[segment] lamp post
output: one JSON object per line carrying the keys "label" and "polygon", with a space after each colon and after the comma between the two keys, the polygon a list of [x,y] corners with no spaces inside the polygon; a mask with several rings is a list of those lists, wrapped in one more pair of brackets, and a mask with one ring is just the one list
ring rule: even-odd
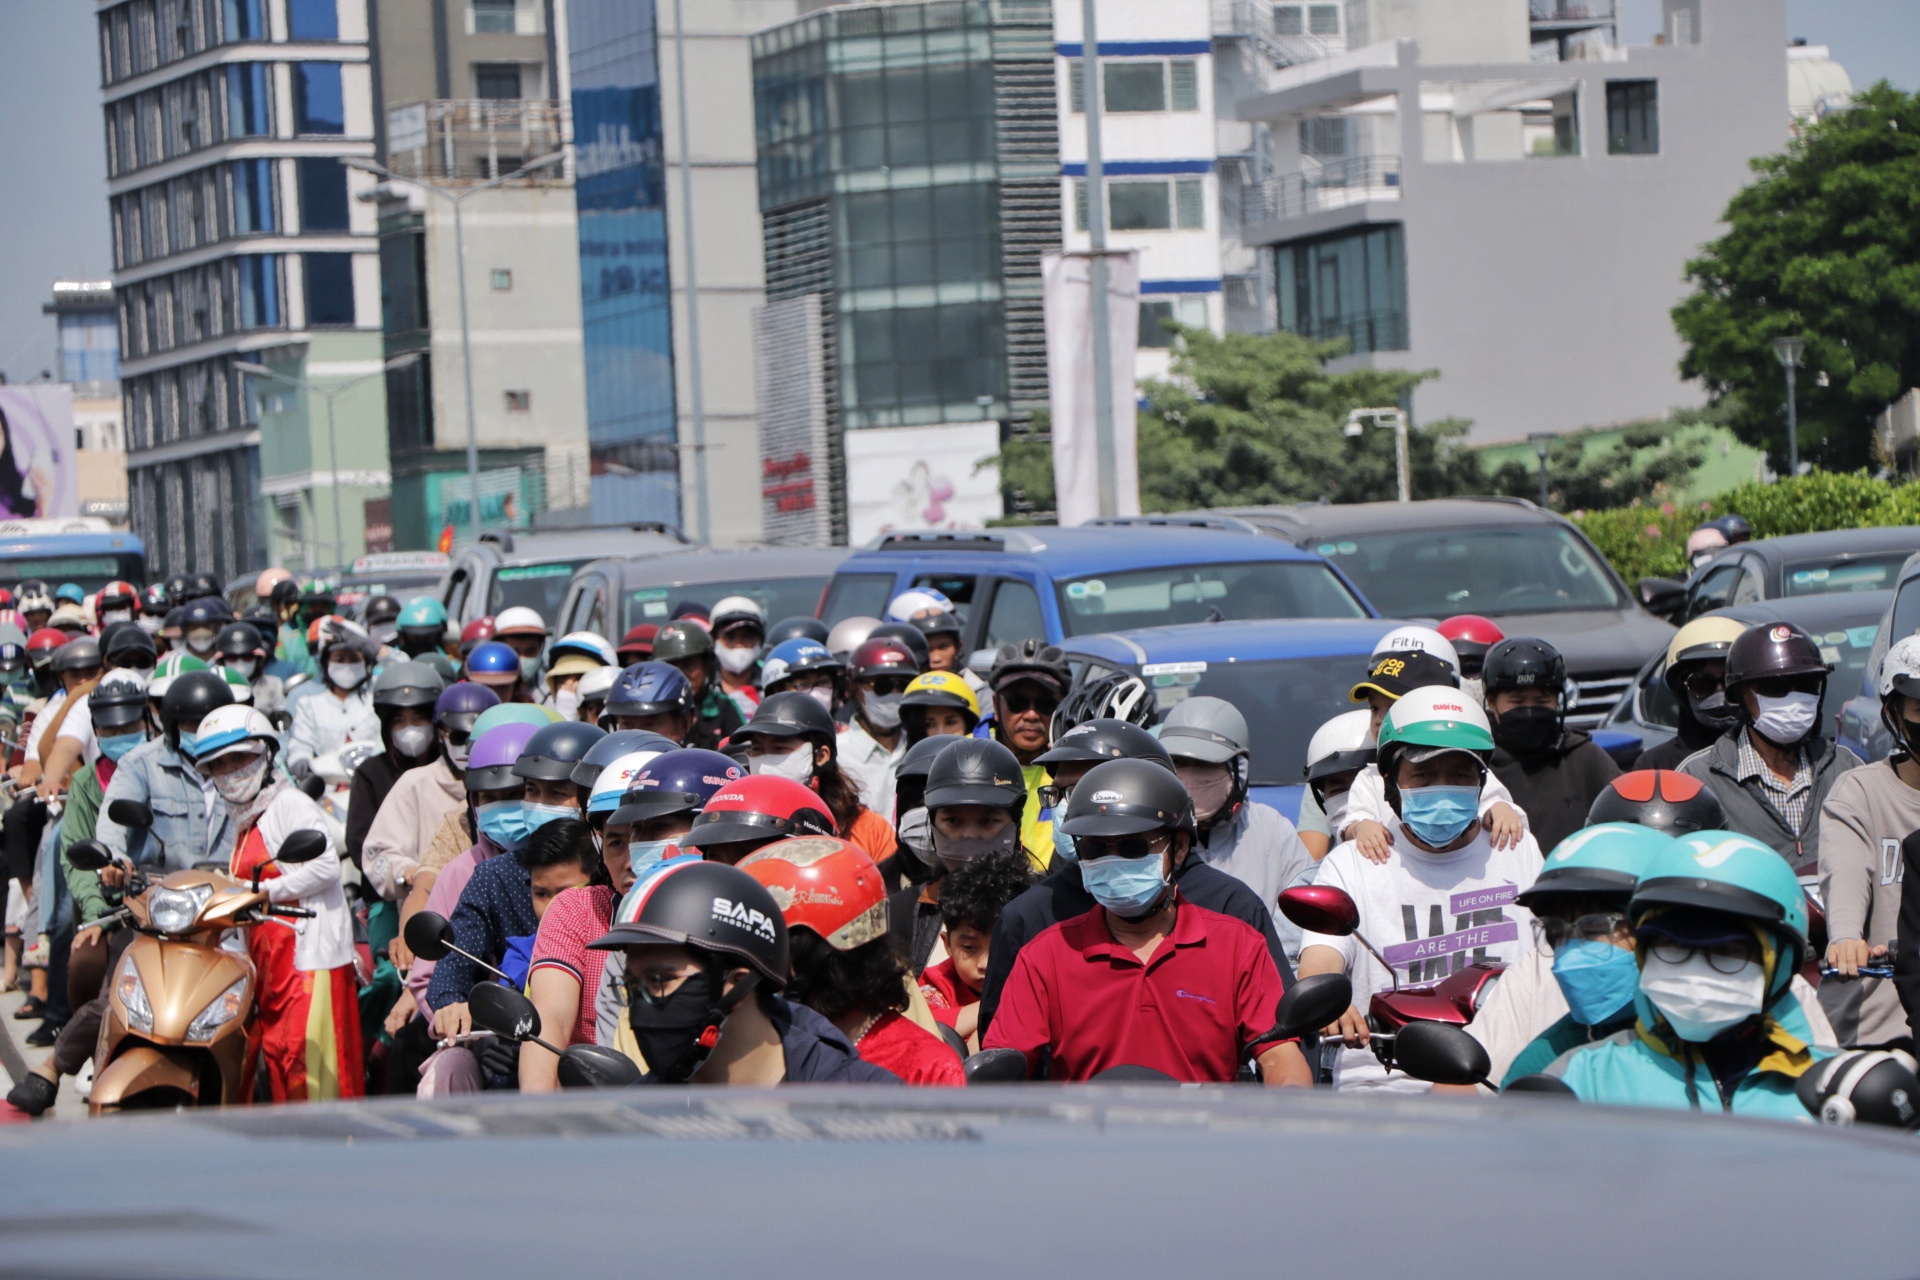
{"label": "lamp post", "polygon": [[1798,336],[1783,336],[1772,339],[1772,347],[1777,360],[1785,372],[1787,391],[1786,398],[1789,476],[1799,475],[1797,435],[1797,405],[1796,400],[1797,370],[1802,364],[1805,346],[1804,339]]}
{"label": "lamp post", "polygon": [[1551,446],[1556,437],[1553,433],[1530,433],[1527,438],[1532,443],[1539,462],[1539,505],[1544,509],[1550,509],[1549,475],[1548,464]]}
{"label": "lamp post", "polygon": [[1089,277],[1099,515],[1105,519],[1118,515],[1118,487],[1113,415],[1110,324],[1108,288],[1106,222],[1101,122],[1102,104],[1095,0],[1083,0],[1082,68],[1087,148],[1086,170],[1088,227],[1090,244]]}
{"label": "lamp post", "polygon": [[1396,439],[1396,463],[1399,503],[1410,503],[1410,465],[1407,414],[1397,407],[1379,407],[1375,408],[1356,408],[1350,411],[1344,429],[1345,437],[1358,439],[1363,433],[1366,422],[1371,421],[1377,426],[1394,428]]}
{"label": "lamp post", "polygon": [[336,569],[344,570],[344,529],[339,493],[340,485],[335,424],[335,400],[341,394],[389,372],[408,367],[420,360],[419,352],[412,352],[395,357],[385,362],[379,371],[356,377],[329,387],[284,373],[257,363],[236,361],[233,368],[241,374],[273,380],[323,398],[326,404],[328,441],[335,534],[334,538]]}
{"label": "lamp post", "polygon": [[463,206],[467,198],[561,162],[567,156],[563,150],[536,159],[511,172],[471,186],[447,186],[419,178],[403,176],[365,157],[341,157],[340,162],[349,167],[372,173],[388,181],[407,183],[447,200],[453,205],[456,248],[462,358],[465,388],[465,411],[467,434],[467,466],[470,489],[470,522],[472,539],[477,541],[481,533],[478,484],[477,436],[473,382],[468,299],[466,251],[464,241]]}
{"label": "lamp post", "polygon": [[703,376],[696,272],[694,199],[692,195],[685,34],[681,0],[674,0],[676,78],[683,217],[682,233],[686,299],[690,399],[693,420],[696,487],[698,506],[697,531],[700,544],[710,545],[710,509],[706,449]]}

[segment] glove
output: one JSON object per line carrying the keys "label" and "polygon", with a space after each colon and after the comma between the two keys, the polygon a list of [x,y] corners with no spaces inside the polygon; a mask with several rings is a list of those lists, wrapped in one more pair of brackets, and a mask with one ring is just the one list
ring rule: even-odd
{"label": "glove", "polygon": [[383,649],[381,643],[356,624],[342,619],[335,619],[323,625],[322,631],[323,647],[343,646],[352,648],[363,655],[370,665],[377,662]]}
{"label": "glove", "polygon": [[478,1059],[482,1075],[488,1088],[518,1089],[517,1075],[519,1058],[519,1045],[515,1042],[495,1036],[476,1041],[470,1046]]}

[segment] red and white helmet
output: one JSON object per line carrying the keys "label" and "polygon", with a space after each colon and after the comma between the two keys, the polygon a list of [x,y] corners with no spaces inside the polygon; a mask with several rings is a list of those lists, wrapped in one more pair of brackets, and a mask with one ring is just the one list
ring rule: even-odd
{"label": "red and white helmet", "polygon": [[688,836],[681,843],[704,851],[711,846],[758,841],[765,843],[801,836],[837,836],[837,829],[826,802],[805,785],[788,778],[767,774],[745,777],[724,787],[707,801]]}
{"label": "red and white helmet", "polygon": [[835,950],[848,951],[886,935],[888,928],[887,888],[871,856],[858,846],[832,837],[812,836],[779,841],[756,851],[736,865],[764,885],[782,910],[789,932],[801,929],[813,931]]}

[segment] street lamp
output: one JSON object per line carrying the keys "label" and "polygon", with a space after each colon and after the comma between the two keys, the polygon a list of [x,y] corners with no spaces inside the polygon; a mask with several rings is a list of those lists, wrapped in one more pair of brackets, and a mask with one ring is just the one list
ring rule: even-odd
{"label": "street lamp", "polygon": [[365,157],[341,157],[340,162],[348,167],[375,174],[388,181],[408,183],[451,202],[454,210],[462,356],[465,388],[465,410],[467,433],[467,466],[470,489],[470,518],[472,539],[478,541],[481,532],[478,481],[477,435],[473,386],[467,280],[467,264],[464,240],[463,205],[467,198],[559,163],[565,159],[565,151],[557,151],[536,159],[511,172],[471,186],[447,186],[415,177],[403,176]]}
{"label": "street lamp", "polygon": [[340,487],[334,405],[337,396],[372,379],[384,377],[386,373],[408,367],[420,360],[419,352],[413,352],[394,357],[383,364],[380,370],[328,387],[278,371],[264,365],[237,360],[232,367],[241,374],[273,380],[323,398],[326,402],[328,439],[333,511],[335,522],[335,559],[337,568],[344,570],[344,529],[339,495]]}
{"label": "street lamp", "polygon": [[1358,439],[1364,432],[1365,423],[1370,420],[1377,426],[1394,428],[1396,436],[1396,460],[1399,503],[1410,503],[1410,469],[1407,414],[1397,407],[1380,407],[1376,408],[1356,408],[1350,411],[1344,429],[1345,437]]}
{"label": "street lamp", "polygon": [[1790,476],[1797,476],[1799,472],[1797,437],[1797,413],[1796,394],[1797,370],[1802,364],[1805,346],[1804,339],[1798,336],[1783,336],[1772,339],[1772,347],[1777,360],[1785,372],[1787,388],[1788,459]]}
{"label": "street lamp", "polygon": [[1551,446],[1557,437],[1552,433],[1529,433],[1527,439],[1532,443],[1539,462],[1539,484],[1540,498],[1539,505],[1544,509],[1550,508],[1550,500],[1548,462]]}

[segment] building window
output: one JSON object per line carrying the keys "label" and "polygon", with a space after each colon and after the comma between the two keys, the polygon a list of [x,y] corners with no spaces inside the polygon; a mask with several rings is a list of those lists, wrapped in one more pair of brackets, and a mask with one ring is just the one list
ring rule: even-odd
{"label": "building window", "polygon": [[272,328],[282,324],[281,315],[277,255],[241,255],[234,259],[238,280],[236,295],[237,327],[243,329]]}
{"label": "building window", "polygon": [[290,39],[298,41],[333,41],[338,39],[337,0],[287,0],[287,11]]}
{"label": "building window", "polygon": [[266,33],[262,0],[223,0],[224,38],[227,43],[266,40]]}
{"label": "building window", "polygon": [[[1114,231],[1189,230],[1205,228],[1204,185],[1200,178],[1185,178],[1172,181],[1114,181],[1107,183],[1109,228]],[[1075,218],[1076,230],[1088,231],[1086,183],[1077,179],[1074,184]]]}
{"label": "building window", "polygon": [[[1194,111],[1199,109],[1198,64],[1194,59],[1158,60],[1129,59],[1118,61],[1103,61],[1101,65],[1104,82],[1103,110],[1110,113],[1139,113],[1167,111]],[[1067,59],[1071,111],[1076,114],[1085,113],[1083,61],[1079,59]]]}
{"label": "building window", "polygon": [[301,232],[344,232],[350,229],[348,194],[345,167],[332,157],[310,157],[297,160]]}
{"label": "building window", "polygon": [[513,279],[512,271],[508,269],[494,269],[491,273],[491,281],[492,289],[496,291],[511,291]]}
{"label": "building window", "polygon": [[506,409],[510,412],[529,412],[531,405],[531,390],[509,390],[504,393]]}
{"label": "building window", "polygon": [[1172,347],[1175,335],[1168,325],[1178,325],[1193,328],[1208,328],[1207,300],[1202,296],[1142,299],[1140,306],[1138,347],[1162,349]]}
{"label": "building window", "polygon": [[311,326],[352,326],[355,322],[353,271],[353,255],[342,253],[309,253],[304,256],[306,291],[307,323]]}
{"label": "building window", "polygon": [[293,91],[296,134],[340,135],[344,133],[344,103],[340,65],[332,62],[302,62],[293,64]]}
{"label": "building window", "polygon": [[501,33],[510,35],[516,31],[516,0],[471,0],[472,31],[477,34]]}
{"label": "building window", "polygon": [[1313,4],[1308,7],[1308,33],[1315,36],[1331,36],[1338,35],[1340,31],[1340,7],[1335,4]]}
{"label": "building window", "polygon": [[1276,247],[1275,272],[1279,328],[1320,340],[1347,339],[1353,353],[1407,349],[1406,279],[1402,230],[1397,223],[1359,229]]}
{"label": "building window", "polygon": [[1606,86],[1608,122],[1608,149],[1610,154],[1658,154],[1659,146],[1657,80],[1609,81]]}
{"label": "building window", "polygon": [[474,65],[475,97],[484,100],[518,100],[522,94],[522,67],[517,63],[480,63]]}
{"label": "building window", "polygon": [[231,182],[232,231],[235,236],[275,231],[277,224],[273,194],[273,162],[265,159],[247,159],[233,162],[230,166]]}
{"label": "building window", "polygon": [[228,115],[228,137],[262,136],[271,132],[269,104],[271,100],[267,77],[267,65],[260,63],[244,63],[227,67]]}
{"label": "building window", "polygon": [[1175,111],[1195,111],[1199,109],[1199,82],[1197,61],[1190,59],[1179,59],[1168,62],[1171,108]]}

